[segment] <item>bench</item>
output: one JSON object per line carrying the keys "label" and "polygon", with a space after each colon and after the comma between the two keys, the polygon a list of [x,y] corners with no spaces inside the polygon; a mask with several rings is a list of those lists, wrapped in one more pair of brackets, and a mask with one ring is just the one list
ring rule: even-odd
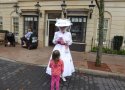
{"label": "bench", "polygon": [[5,41],[5,33],[0,33],[0,43],[4,43]]}
{"label": "bench", "polygon": [[6,32],[9,32],[6,30],[0,30],[0,44],[4,44],[5,42],[5,38]]}

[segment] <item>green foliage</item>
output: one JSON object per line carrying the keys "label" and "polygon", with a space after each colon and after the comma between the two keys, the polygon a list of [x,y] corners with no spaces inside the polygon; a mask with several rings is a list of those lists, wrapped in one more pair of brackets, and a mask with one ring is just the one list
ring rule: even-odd
{"label": "green foliage", "polygon": [[119,55],[125,55],[125,50],[121,50],[116,53]]}
{"label": "green foliage", "polygon": [[93,47],[91,51],[92,52],[97,52],[97,47]]}
{"label": "green foliage", "polygon": [[[103,46],[102,51],[103,53],[112,54],[125,55],[125,50],[118,50],[120,51],[110,49],[108,48],[104,48]],[[93,47],[91,51],[92,52],[97,52],[98,47]]]}

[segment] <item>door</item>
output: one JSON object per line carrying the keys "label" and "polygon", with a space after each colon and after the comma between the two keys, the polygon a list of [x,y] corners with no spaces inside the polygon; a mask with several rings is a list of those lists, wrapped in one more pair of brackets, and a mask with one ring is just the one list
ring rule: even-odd
{"label": "door", "polygon": [[22,34],[26,34],[28,29],[31,29],[35,34],[36,32],[37,37],[38,35],[38,16],[24,16],[24,33]]}
{"label": "door", "polygon": [[54,33],[58,30],[57,29],[55,25],[56,21],[55,19],[48,19],[47,22],[47,29],[45,35],[45,40],[46,38],[45,42],[46,40],[45,45],[46,46],[54,46],[53,42],[52,42],[54,37]]}
{"label": "door", "polygon": [[53,41],[55,30],[56,32],[55,21],[50,21],[49,24],[49,44],[48,42],[49,46],[53,46],[54,45],[52,41]]}

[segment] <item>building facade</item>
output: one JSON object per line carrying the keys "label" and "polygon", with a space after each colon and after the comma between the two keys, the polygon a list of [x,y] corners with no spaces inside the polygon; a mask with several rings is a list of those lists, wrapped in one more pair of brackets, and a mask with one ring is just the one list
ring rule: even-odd
{"label": "building facade", "polygon": [[[62,16],[62,7],[61,9],[62,0],[0,0],[0,29],[3,30],[8,30],[15,33],[16,41],[20,43],[20,37],[21,37],[26,33],[28,28],[30,28],[38,34],[39,47],[47,47],[53,45],[52,42],[52,38],[53,40],[54,32],[58,30],[55,26],[56,18],[61,18]],[[73,41],[73,45],[71,46],[71,50],[78,51],[87,51],[87,52],[91,50],[93,43],[94,45],[98,43],[98,23],[99,17],[97,5],[93,10],[93,12],[91,18],[90,17],[90,12],[89,5],[91,4],[91,0],[66,0],[66,2],[67,8],[66,6],[67,14],[67,18],[69,18],[73,24],[71,28],[71,30]],[[105,45],[107,45],[107,41],[111,41],[112,40],[114,36],[123,36],[124,39],[125,37],[125,1],[123,0],[105,0],[104,24],[103,43]],[[41,4],[41,7],[39,7],[39,12],[38,9],[35,5],[37,4],[38,1],[40,6]],[[15,9],[13,6],[17,4],[18,6],[20,6]],[[124,45],[124,41],[122,47],[125,48]],[[107,46],[110,46],[109,42]],[[95,6],[96,5],[95,3],[94,1]]]}

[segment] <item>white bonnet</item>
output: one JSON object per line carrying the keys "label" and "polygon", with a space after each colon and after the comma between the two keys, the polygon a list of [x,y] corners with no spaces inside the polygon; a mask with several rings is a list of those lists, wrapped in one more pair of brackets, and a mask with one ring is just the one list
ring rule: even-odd
{"label": "white bonnet", "polygon": [[70,20],[68,19],[56,19],[56,21],[55,26],[60,27],[67,26],[71,26],[72,24]]}

